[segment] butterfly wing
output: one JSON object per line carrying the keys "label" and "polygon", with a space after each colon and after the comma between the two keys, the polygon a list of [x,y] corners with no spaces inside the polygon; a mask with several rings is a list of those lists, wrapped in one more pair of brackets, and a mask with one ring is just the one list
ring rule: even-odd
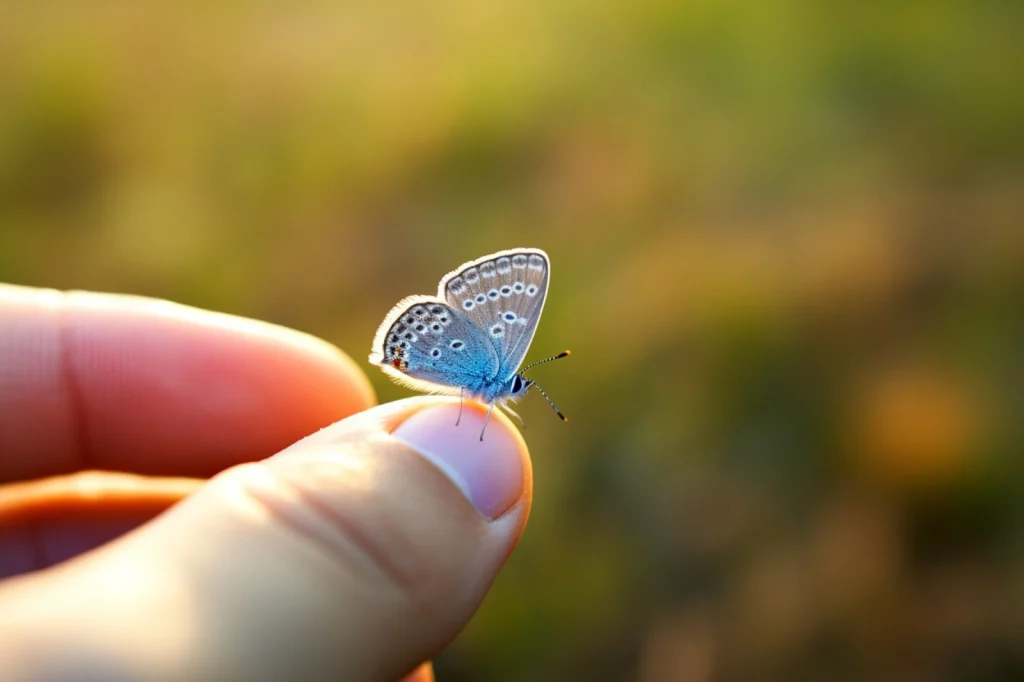
{"label": "butterfly wing", "polygon": [[499,360],[501,378],[507,378],[517,371],[530,345],[542,312],[548,288],[550,267],[547,255],[543,250],[522,248],[499,252],[467,263],[444,277],[439,285],[439,297],[443,297],[451,307],[462,312],[473,323],[481,329],[484,336],[491,342]]}
{"label": "butterfly wing", "polygon": [[484,333],[460,311],[433,297],[415,296],[401,300],[385,318],[376,335],[369,360],[402,384],[421,391],[457,395],[465,388],[472,394],[492,379],[499,370],[499,360],[494,347]]}

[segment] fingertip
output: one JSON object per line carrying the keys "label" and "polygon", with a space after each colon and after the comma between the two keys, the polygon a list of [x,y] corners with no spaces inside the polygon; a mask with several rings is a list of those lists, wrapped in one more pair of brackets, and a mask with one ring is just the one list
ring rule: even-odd
{"label": "fingertip", "polygon": [[[256,323],[267,328],[264,332],[277,339],[281,344],[292,347],[297,351],[319,359],[325,367],[330,369],[342,390],[338,392],[344,395],[348,401],[346,416],[371,408],[377,404],[377,396],[372,384],[366,374],[354,359],[332,343],[315,336],[289,328],[262,322]],[[242,318],[245,323],[252,321]]]}
{"label": "fingertip", "polygon": [[417,396],[377,406],[317,431],[280,452],[276,457],[288,457],[295,453],[327,449],[358,434],[364,437],[375,433],[396,440],[409,447],[446,475],[482,515],[491,520],[497,519],[523,501],[527,514],[532,496],[532,464],[525,440],[508,417],[498,409],[494,409],[488,422],[487,407],[475,401],[435,396]]}
{"label": "fingertip", "polygon": [[[352,359],[327,342],[281,326],[145,297],[0,286],[0,317],[5,321],[0,345],[0,425],[7,432],[10,457],[0,460],[0,480],[18,480],[66,473],[86,466],[160,475],[205,476],[238,463],[268,456],[307,434],[374,405],[376,400],[368,379]],[[18,398],[4,404],[4,394]]]}
{"label": "fingertip", "polygon": [[[132,296],[75,292],[68,294],[66,360],[81,400],[81,419],[88,421],[89,451],[112,454],[106,466],[165,475],[201,475],[275,452],[309,432],[371,406],[376,401],[368,379],[350,358],[334,346],[308,334],[274,324],[164,301]],[[148,454],[146,463],[123,461],[137,458],[140,451]],[[193,459],[184,462],[182,452]]]}
{"label": "fingertip", "polygon": [[488,418],[488,409],[474,401],[444,401],[409,414],[392,432],[393,437],[411,447],[444,472],[484,516],[492,520],[501,516],[525,496],[532,481],[532,471],[527,447],[521,435],[508,418],[496,408]]}
{"label": "fingertip", "polygon": [[351,414],[376,404],[375,392],[365,372],[342,350],[327,341],[305,332],[268,322],[226,313],[197,308],[175,302],[132,295],[71,291],[66,294],[71,324],[84,328],[75,336],[84,336],[88,332],[115,344],[123,337],[141,336],[140,340],[153,341],[145,336],[147,326],[168,336],[167,343],[177,345],[180,352],[204,350],[199,344],[210,344],[209,350],[235,354],[260,366],[276,366],[288,361],[303,360],[319,376],[325,376],[342,384],[340,388],[353,407]]}

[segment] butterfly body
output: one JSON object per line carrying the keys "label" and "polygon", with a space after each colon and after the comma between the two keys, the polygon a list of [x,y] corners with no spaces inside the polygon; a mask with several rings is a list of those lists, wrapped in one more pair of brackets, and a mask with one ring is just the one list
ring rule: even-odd
{"label": "butterfly body", "polygon": [[421,391],[471,397],[490,405],[502,405],[525,394],[535,383],[522,375],[520,367],[530,345],[542,312],[548,289],[550,262],[543,250],[522,248],[498,252],[466,263],[441,279],[437,296],[410,296],[399,302],[386,316],[375,337],[369,359],[397,382]]}

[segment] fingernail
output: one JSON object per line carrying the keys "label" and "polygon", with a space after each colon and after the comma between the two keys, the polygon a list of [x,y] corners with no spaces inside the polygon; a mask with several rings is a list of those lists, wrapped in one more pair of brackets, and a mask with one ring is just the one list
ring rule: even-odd
{"label": "fingernail", "polygon": [[503,420],[492,418],[481,442],[480,437],[484,416],[480,410],[466,405],[458,426],[459,408],[458,404],[447,404],[420,410],[405,420],[392,433],[393,437],[412,447],[433,463],[449,477],[482,515],[492,520],[498,518],[520,499],[524,482],[523,463],[525,446],[517,433]]}

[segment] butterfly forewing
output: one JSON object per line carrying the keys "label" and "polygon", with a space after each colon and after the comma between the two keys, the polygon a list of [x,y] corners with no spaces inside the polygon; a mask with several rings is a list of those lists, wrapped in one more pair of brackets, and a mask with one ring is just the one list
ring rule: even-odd
{"label": "butterfly forewing", "polygon": [[517,371],[529,347],[541,315],[549,283],[549,262],[545,252],[535,249],[518,249],[500,252],[466,264],[442,279],[439,295],[444,297],[451,307],[458,310],[477,326],[492,344],[498,356],[501,374],[508,378]]}
{"label": "butterfly forewing", "polygon": [[435,392],[459,394],[461,389],[477,386],[493,378],[498,371],[500,359],[485,333],[469,320],[465,314],[442,301],[430,297],[418,296],[408,298],[399,303],[387,317],[374,342],[370,360],[399,381],[415,388]]}

